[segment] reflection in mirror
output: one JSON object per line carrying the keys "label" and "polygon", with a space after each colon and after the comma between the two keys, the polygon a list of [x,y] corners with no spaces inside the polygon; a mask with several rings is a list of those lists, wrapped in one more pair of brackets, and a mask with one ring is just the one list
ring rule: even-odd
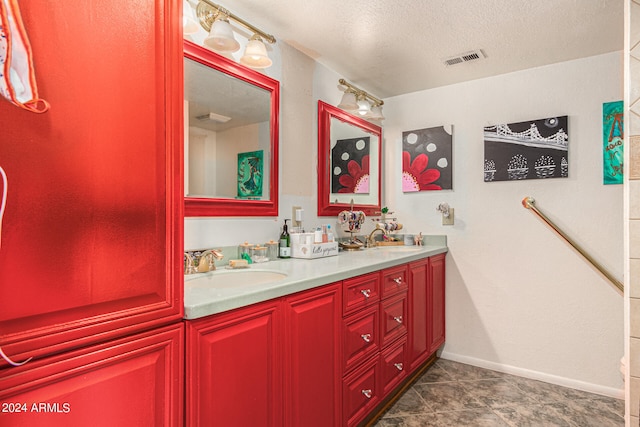
{"label": "reflection in mirror", "polygon": [[381,128],[376,125],[323,102],[318,101],[318,163],[319,167],[318,186],[318,216],[336,215],[341,211],[350,207],[352,202],[355,209],[361,210],[368,214],[380,211],[381,199]]}
{"label": "reflection in mirror", "polygon": [[184,101],[185,127],[185,216],[242,216],[277,215],[277,183],[279,82],[193,43],[185,41],[184,76],[185,80]]}

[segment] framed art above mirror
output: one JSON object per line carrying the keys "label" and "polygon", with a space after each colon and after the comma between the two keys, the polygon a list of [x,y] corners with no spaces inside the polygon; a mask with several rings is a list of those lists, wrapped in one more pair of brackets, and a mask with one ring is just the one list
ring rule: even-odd
{"label": "framed art above mirror", "polygon": [[324,102],[318,100],[318,216],[336,216],[343,210],[352,208],[363,211],[369,215],[380,212],[381,206],[381,154],[382,146],[381,127]]}
{"label": "framed art above mirror", "polygon": [[238,63],[190,41],[184,40],[184,138],[185,216],[278,216],[278,158],[279,136],[279,82],[263,74]]}

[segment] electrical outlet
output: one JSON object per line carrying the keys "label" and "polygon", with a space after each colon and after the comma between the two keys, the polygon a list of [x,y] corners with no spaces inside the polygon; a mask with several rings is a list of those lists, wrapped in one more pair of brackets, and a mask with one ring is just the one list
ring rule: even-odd
{"label": "electrical outlet", "polygon": [[292,208],[291,223],[292,227],[299,227],[302,225],[301,222],[296,220],[296,211],[302,209],[300,206],[293,206]]}
{"label": "electrical outlet", "polygon": [[443,213],[442,217],[442,225],[454,225],[454,210],[453,208],[449,208],[449,217],[445,217]]}

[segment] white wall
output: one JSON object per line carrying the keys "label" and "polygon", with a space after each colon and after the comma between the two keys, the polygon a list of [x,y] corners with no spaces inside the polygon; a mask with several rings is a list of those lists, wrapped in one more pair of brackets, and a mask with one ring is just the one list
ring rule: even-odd
{"label": "white wall", "polygon": [[[623,354],[623,299],[619,293],[529,211],[522,207],[521,200],[526,196],[535,197],[536,205],[615,275],[622,280],[623,262],[623,187],[602,185],[602,103],[622,99],[622,55],[614,53],[440,88],[384,100],[385,203],[413,233],[447,234],[450,253],[447,259],[447,340],[442,357],[621,397],[623,385],[618,363]],[[563,115],[569,115],[569,178],[485,183],[483,179],[483,126]],[[453,190],[415,193],[401,193],[401,132],[453,124]],[[441,215],[434,210],[441,201],[455,208],[455,226],[441,226]]]}

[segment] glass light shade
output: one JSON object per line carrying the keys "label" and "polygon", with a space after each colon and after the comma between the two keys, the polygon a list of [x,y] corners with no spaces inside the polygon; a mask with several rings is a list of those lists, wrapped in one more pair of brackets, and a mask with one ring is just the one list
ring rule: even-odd
{"label": "glass light shade", "polygon": [[385,118],[383,115],[382,111],[382,107],[379,105],[374,105],[371,109],[369,118],[376,120],[384,120]]}
{"label": "glass light shade", "polygon": [[262,41],[259,36],[253,36],[247,43],[244,54],[240,59],[240,63],[252,68],[266,68],[272,65],[272,60],[268,56],[265,44]]}
{"label": "glass light shade", "polygon": [[240,46],[239,42],[235,40],[231,26],[227,19],[217,19],[212,25],[208,36],[203,41],[204,45],[218,52],[235,52],[239,50]]}
{"label": "glass light shade", "polygon": [[357,110],[358,106],[356,102],[356,97],[355,93],[349,91],[345,91],[340,102],[337,107],[341,109],[346,111],[350,111]]}
{"label": "glass light shade", "polygon": [[371,106],[369,102],[365,99],[359,99],[357,102],[357,110],[360,115],[364,116],[371,112]]}
{"label": "glass light shade", "polygon": [[183,34],[188,35],[196,33],[200,27],[198,23],[196,22],[193,8],[189,4],[187,0],[183,0]]}

